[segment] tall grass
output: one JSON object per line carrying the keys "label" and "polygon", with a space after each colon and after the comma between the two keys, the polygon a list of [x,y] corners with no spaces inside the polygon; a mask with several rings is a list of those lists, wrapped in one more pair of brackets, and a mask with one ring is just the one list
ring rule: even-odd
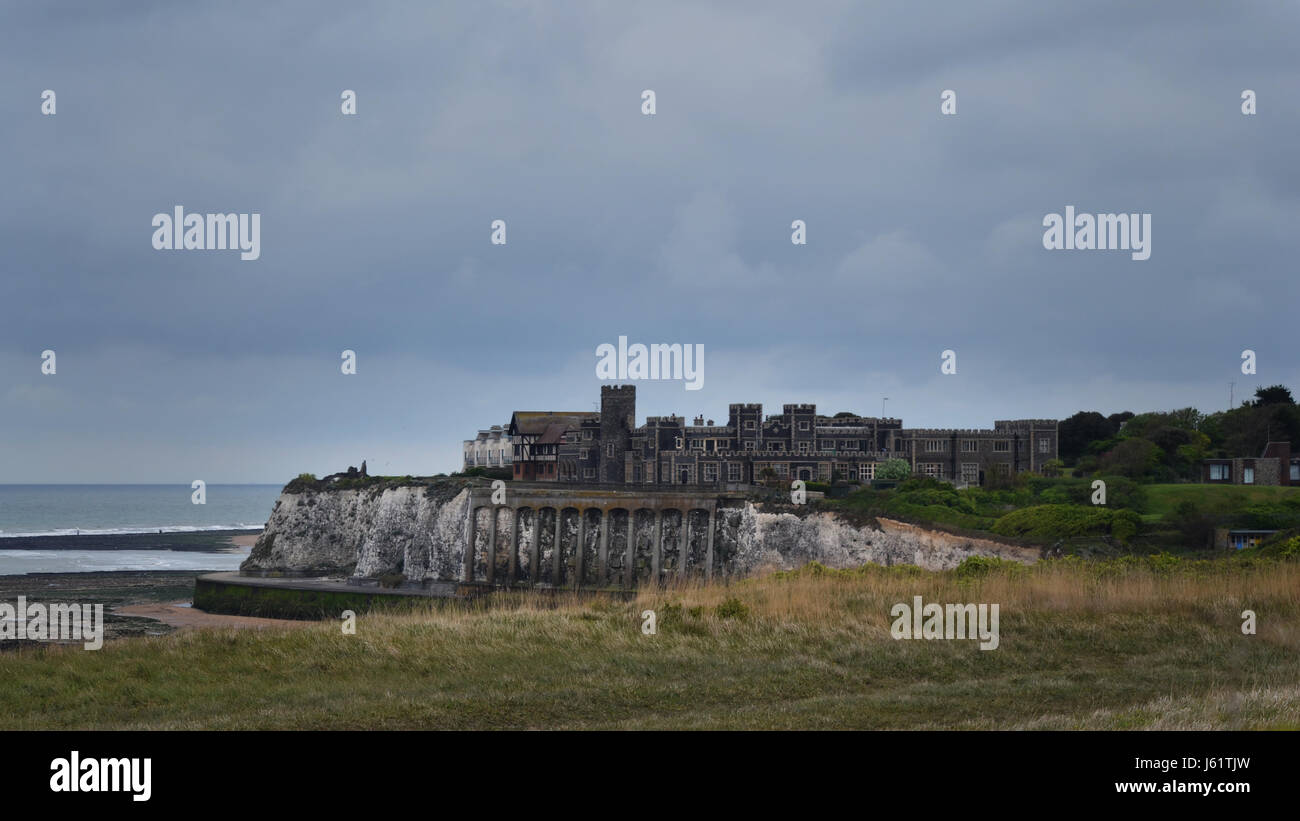
{"label": "tall grass", "polygon": [[[110,643],[96,653],[54,646],[0,654],[0,726],[7,728],[573,728],[1300,727],[1300,563],[1181,562],[1156,560],[1141,562],[1045,562],[1029,567],[985,561],[938,574],[904,566],[835,571],[816,566],[729,583],[687,583],[641,592],[634,601],[566,597],[545,601],[519,593],[501,594],[467,607],[433,606],[416,613],[362,615],[352,636],[331,621],[296,629],[207,629]],[[1002,614],[999,649],[981,652],[973,641],[896,641],[890,637],[890,608],[917,595],[936,603],[997,603]],[[1243,636],[1241,611],[1257,612],[1258,634]],[[646,609],[656,612],[657,635],[641,632]]]}

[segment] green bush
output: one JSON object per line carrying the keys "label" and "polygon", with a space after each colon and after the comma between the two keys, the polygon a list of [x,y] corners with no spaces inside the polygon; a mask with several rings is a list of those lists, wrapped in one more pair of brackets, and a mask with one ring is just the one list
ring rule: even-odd
{"label": "green bush", "polygon": [[718,617],[724,619],[736,619],[743,620],[747,618],[749,614],[749,607],[737,598],[728,598],[717,606],[715,612]]}
{"label": "green bush", "polygon": [[1141,529],[1141,517],[1132,510],[1123,509],[1112,512],[1110,527],[1111,535],[1117,539],[1121,544],[1127,545],[1131,540]]}
{"label": "green bush", "polygon": [[969,556],[960,563],[954,570],[954,574],[960,579],[982,578],[995,572],[1008,573],[1017,573],[1024,572],[1025,566],[1017,562],[995,557]]}
{"label": "green bush", "polygon": [[[993,532],[1002,535],[1040,541],[1049,541],[1110,534],[1123,541],[1136,533],[1141,518],[1131,511],[1113,511],[1105,507],[1055,504],[1047,504],[1028,507],[1008,513],[997,520],[991,528]],[[1117,516],[1121,518],[1120,533],[1113,533],[1112,525]]]}

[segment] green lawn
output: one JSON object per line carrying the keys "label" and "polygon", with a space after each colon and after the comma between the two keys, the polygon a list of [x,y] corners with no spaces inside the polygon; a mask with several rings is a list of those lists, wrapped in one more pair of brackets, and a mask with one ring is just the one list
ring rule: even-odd
{"label": "green lawn", "polygon": [[1213,499],[1232,500],[1234,504],[1243,507],[1258,502],[1280,501],[1287,498],[1300,499],[1300,487],[1292,486],[1287,487],[1251,485],[1176,484],[1153,484],[1145,486],[1149,501],[1148,511],[1144,517],[1144,521],[1158,521],[1173,510],[1180,501],[1189,500],[1202,504]]}

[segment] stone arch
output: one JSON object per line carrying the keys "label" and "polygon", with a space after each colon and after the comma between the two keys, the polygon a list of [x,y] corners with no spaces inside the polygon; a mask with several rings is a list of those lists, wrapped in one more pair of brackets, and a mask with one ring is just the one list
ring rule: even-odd
{"label": "stone arch", "polygon": [[511,554],[514,544],[514,510],[508,506],[498,505],[491,509],[491,518],[495,519],[495,532],[489,527],[489,538],[495,536],[495,540],[488,546],[489,578],[494,584],[503,585],[509,581],[511,566]]}
{"label": "stone arch", "polygon": [[652,544],[655,536],[654,529],[654,511],[647,508],[639,508],[634,513],[632,535],[632,565],[625,573],[625,578],[632,582],[627,586],[634,586],[639,583],[649,582],[652,578]]}
{"label": "stone arch", "polygon": [[559,539],[553,545],[549,580],[552,585],[559,587],[575,579],[574,570],[578,545],[578,537],[581,512],[570,504],[560,508],[558,513],[559,529]]}
{"label": "stone arch", "polygon": [[660,582],[676,576],[680,573],[685,533],[683,525],[687,522],[682,510],[675,508],[667,508],[662,511],[663,529],[663,540],[660,564]]}
{"label": "stone arch", "polygon": [[489,526],[492,516],[493,508],[489,506],[476,506],[471,509],[472,525],[472,539],[466,548],[470,555],[470,562],[466,574],[466,581],[487,581],[487,562],[490,548],[489,539]]}
{"label": "stone arch", "polygon": [[555,550],[554,535],[556,531],[555,524],[559,511],[555,506],[545,506],[537,509],[536,520],[536,548],[530,547],[536,559],[533,580],[534,584],[551,584]]}
{"label": "stone arch", "polygon": [[534,581],[535,569],[532,547],[535,543],[538,534],[537,521],[537,510],[530,506],[524,506],[517,509],[518,521],[517,519],[518,539],[513,543],[513,548],[517,551],[516,558],[517,564],[515,580],[524,583],[530,583]]}
{"label": "stone arch", "polygon": [[627,565],[627,546],[631,535],[628,529],[630,517],[629,509],[623,508],[615,508],[606,512],[608,535],[606,569],[604,583],[625,586],[630,583],[624,579],[624,571]]}
{"label": "stone arch", "polygon": [[685,553],[685,566],[687,575],[706,575],[708,560],[708,544],[710,511],[702,508],[693,508],[686,512],[689,525],[685,530],[688,536]]}

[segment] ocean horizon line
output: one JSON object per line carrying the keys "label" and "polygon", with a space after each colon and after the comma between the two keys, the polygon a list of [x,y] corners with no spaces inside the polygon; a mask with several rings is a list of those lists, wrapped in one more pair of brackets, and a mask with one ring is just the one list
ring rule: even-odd
{"label": "ocean horizon line", "polygon": [[[193,480],[181,482],[137,482],[131,483],[61,482],[32,483],[0,482],[0,487],[182,487],[191,488]],[[206,487],[282,487],[288,482],[205,482]]]}

